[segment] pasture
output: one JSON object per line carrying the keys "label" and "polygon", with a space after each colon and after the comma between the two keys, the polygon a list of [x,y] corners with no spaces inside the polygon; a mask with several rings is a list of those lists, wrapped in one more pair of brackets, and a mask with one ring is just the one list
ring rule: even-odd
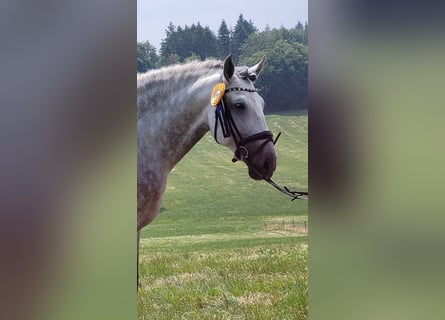
{"label": "pasture", "polygon": [[[307,237],[307,212],[308,202],[304,200],[293,201],[264,182],[255,181],[249,178],[245,164],[231,162],[232,154],[229,150],[216,144],[211,135],[207,134],[176,167],[170,175],[161,210],[152,224],[142,230],[139,269],[141,286],[138,292],[138,319],[307,319],[307,262],[308,258]],[[267,119],[270,129],[276,135],[280,130],[282,134],[276,147],[278,158],[277,169],[273,178],[276,183],[287,186],[292,190],[307,190],[307,115],[267,115]]]}

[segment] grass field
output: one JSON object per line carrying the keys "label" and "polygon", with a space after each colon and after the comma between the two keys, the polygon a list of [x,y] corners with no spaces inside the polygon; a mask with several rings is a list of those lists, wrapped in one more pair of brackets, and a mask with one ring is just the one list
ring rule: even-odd
{"label": "grass field", "polygon": [[[254,181],[248,177],[246,166],[241,163],[231,164],[232,152],[216,144],[210,135],[206,135],[178,165],[170,175],[161,211],[153,223],[144,229],[141,234],[140,279],[141,286],[138,292],[138,319],[307,319],[307,201],[293,201],[264,182]],[[267,119],[270,129],[276,134],[281,131],[282,135],[276,147],[278,158],[278,166],[273,178],[279,185],[285,185],[293,190],[307,190],[307,115],[268,115]]]}

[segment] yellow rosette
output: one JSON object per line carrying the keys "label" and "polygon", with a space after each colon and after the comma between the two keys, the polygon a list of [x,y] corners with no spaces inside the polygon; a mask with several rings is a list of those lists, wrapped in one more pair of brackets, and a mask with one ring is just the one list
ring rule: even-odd
{"label": "yellow rosette", "polygon": [[210,101],[212,106],[217,106],[218,104],[221,100],[225,92],[225,88],[226,88],[224,83],[219,83],[214,86],[214,87],[211,94],[211,101]]}

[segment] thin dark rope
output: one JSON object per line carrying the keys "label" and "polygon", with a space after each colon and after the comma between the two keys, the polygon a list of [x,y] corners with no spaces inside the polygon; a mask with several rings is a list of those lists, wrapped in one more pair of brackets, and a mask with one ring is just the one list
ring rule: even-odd
{"label": "thin dark rope", "polygon": [[[298,191],[293,191],[289,190],[286,186],[281,187],[275,183],[272,179],[268,178],[267,179],[263,179],[275,188],[281,192],[291,197],[292,197],[291,201],[303,199],[308,199],[308,192]],[[278,140],[281,135],[280,131],[277,136],[273,142],[274,146],[276,144]]]}
{"label": "thin dark rope", "polygon": [[281,187],[276,184],[272,179],[268,178],[269,179],[263,179],[275,188],[281,192],[291,197],[292,197],[291,201],[303,199],[303,200],[308,199],[308,192],[294,191],[289,190],[286,186]]}

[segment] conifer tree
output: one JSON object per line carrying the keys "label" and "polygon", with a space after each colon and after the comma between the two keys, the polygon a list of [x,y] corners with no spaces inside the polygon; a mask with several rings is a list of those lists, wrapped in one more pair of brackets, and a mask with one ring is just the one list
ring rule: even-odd
{"label": "conifer tree", "polygon": [[242,14],[240,14],[237,22],[234,28],[232,35],[232,39],[231,43],[232,47],[232,53],[236,62],[241,54],[242,46],[246,41],[250,35],[256,33],[258,29],[254,25],[250,19],[249,21],[245,20]]}
{"label": "conifer tree", "polygon": [[221,24],[218,30],[217,42],[218,48],[218,57],[221,59],[225,58],[226,56],[232,52],[231,47],[231,38],[230,31],[226,24],[225,20],[222,20]]}

